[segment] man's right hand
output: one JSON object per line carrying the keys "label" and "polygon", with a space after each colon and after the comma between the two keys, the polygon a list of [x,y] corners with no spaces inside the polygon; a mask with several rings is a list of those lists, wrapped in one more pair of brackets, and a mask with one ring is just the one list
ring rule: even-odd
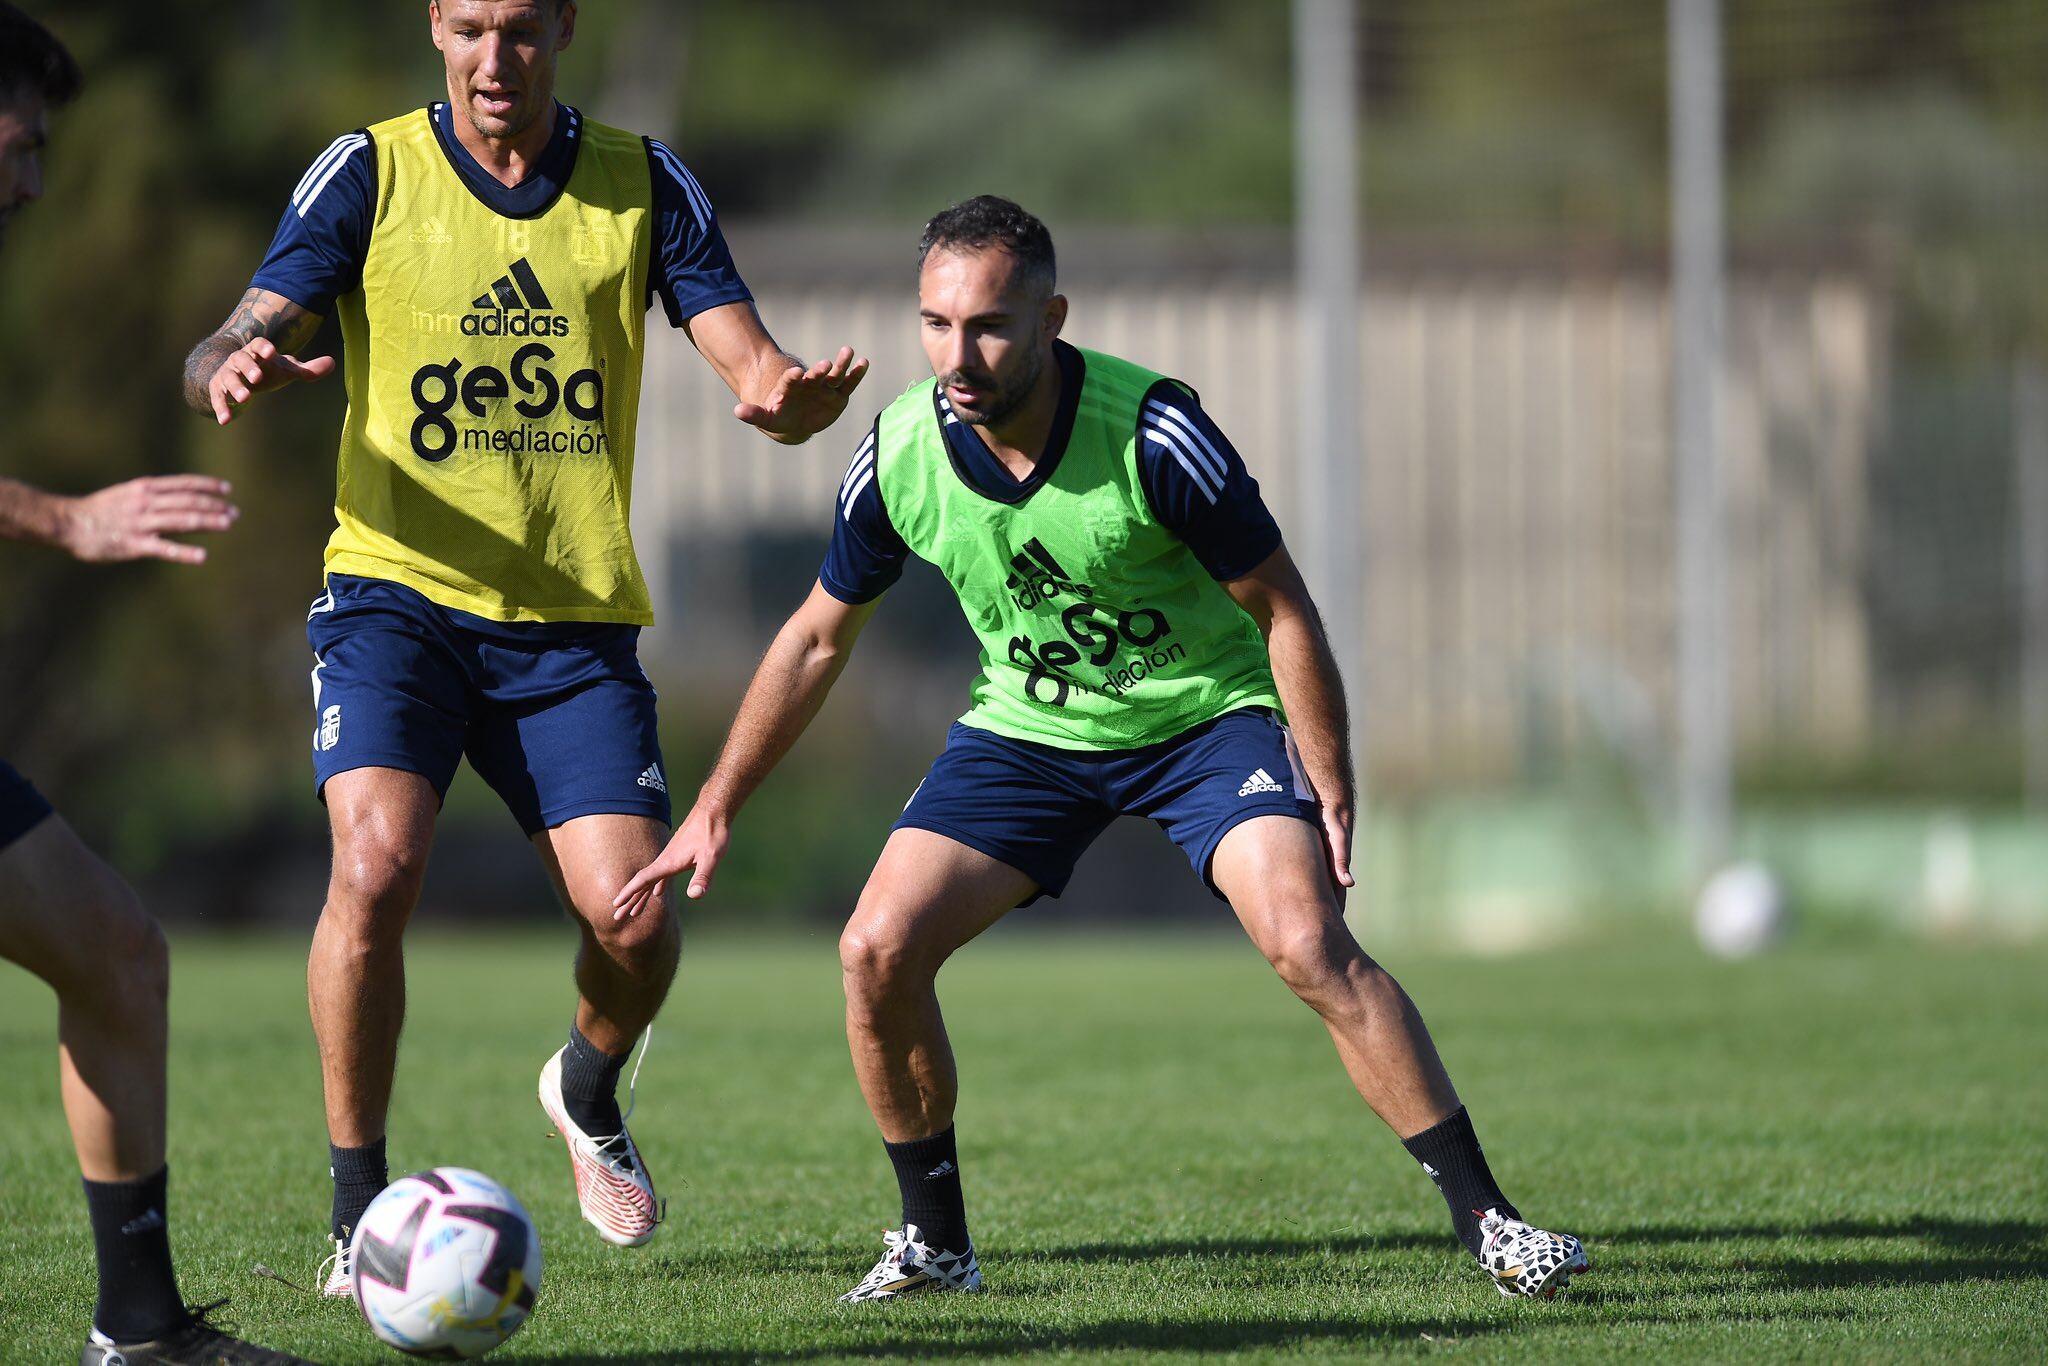
{"label": "man's right hand", "polygon": [[688,870],[693,870],[686,893],[691,900],[701,898],[710,887],[714,872],[729,843],[729,824],[725,814],[699,801],[658,857],[632,877],[613,900],[615,921],[637,916],[662,884]]}
{"label": "man's right hand", "polygon": [[210,379],[206,391],[213,414],[220,425],[228,425],[236,408],[248,402],[255,393],[276,389],[292,382],[318,380],[334,372],[338,364],[333,356],[318,356],[304,362],[279,349],[269,337],[257,337],[228,355]]}

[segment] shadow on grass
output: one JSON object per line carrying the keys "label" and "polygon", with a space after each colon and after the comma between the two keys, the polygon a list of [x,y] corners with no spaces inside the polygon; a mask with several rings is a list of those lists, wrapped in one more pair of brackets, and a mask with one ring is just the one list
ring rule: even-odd
{"label": "shadow on grass", "polygon": [[[1645,1268],[1731,1282],[1725,1289],[1785,1291],[2048,1278],[2048,1224],[2017,1221],[1974,1221],[1922,1216],[1891,1220],[1840,1220],[1808,1225],[1777,1223],[1630,1226],[1589,1231],[1596,1272],[1567,1302],[1619,1311],[1627,1321],[1681,1321],[1663,1312],[1677,1299],[1719,1292],[1700,1283],[1646,1291],[1610,1277],[1629,1268],[1629,1249],[1658,1249]],[[793,1362],[838,1358],[875,1359],[907,1355],[950,1360],[992,1359],[1059,1351],[1182,1351],[1219,1354],[1308,1346],[1365,1351],[1430,1338],[1440,1341],[1486,1336],[1520,1326],[1513,1320],[1418,1318],[1376,1323],[1326,1316],[1164,1322],[1115,1317],[1081,1325],[886,1317],[887,1309],[844,1322],[861,1339],[774,1349],[714,1345],[562,1357],[504,1356],[506,1363],[543,1360],[585,1366],[633,1361],[722,1365],[752,1361]],[[1177,1260],[1214,1265],[1335,1253],[1454,1252],[1449,1234],[1402,1231],[1376,1236],[1347,1232],[1319,1238],[1218,1238],[1086,1243],[1060,1248],[997,1252],[995,1262],[1041,1266],[1137,1264]],[[669,1254],[659,1259],[660,1273],[683,1281],[704,1273],[788,1275],[792,1270],[824,1270],[841,1259],[831,1249],[783,1249]],[[1784,1255],[1812,1244],[1912,1239],[1933,1245],[1924,1256],[1836,1256]],[[1723,1256],[1692,1262],[1682,1249],[1729,1242],[1788,1243],[1793,1247],[1755,1251],[1732,1264]],[[1802,1318],[1851,1317],[1805,1304],[1792,1311]],[[823,1337],[842,1328],[812,1323],[806,1326]],[[1751,1309],[1746,1319],[1774,1317]]]}
{"label": "shadow on grass", "polygon": [[[2033,1254],[2033,1274],[2048,1274],[2048,1224],[2017,1221],[1971,1221],[1921,1216],[1892,1220],[1840,1220],[1808,1225],[1765,1223],[1714,1225],[1664,1225],[1585,1229],[1584,1239],[1598,1264],[1600,1250],[1644,1246],[1666,1247],[1734,1241],[1838,1242],[1913,1238],[1934,1244],[1944,1253],[2021,1254],[2021,1260],[1986,1261],[2006,1268],[2025,1267],[2024,1254]],[[1002,1259],[1017,1262],[1134,1263],[1181,1259],[1291,1257],[1319,1253],[1452,1252],[1455,1246],[1448,1230],[1441,1232],[1396,1231],[1377,1235],[1342,1230],[1323,1237],[1255,1238],[1210,1238],[1077,1244],[1069,1247],[1012,1252]],[[1942,1257],[1934,1266],[1955,1266],[1953,1259]]]}
{"label": "shadow on grass", "polygon": [[[2007,1267],[2033,1259],[2048,1260],[2048,1224],[2017,1221],[1970,1221],[1923,1216],[1891,1220],[1844,1220],[1805,1225],[1788,1223],[1690,1224],[1579,1228],[1597,1265],[1604,1248],[1610,1262],[1625,1257],[1629,1248],[1666,1248],[1740,1241],[1807,1243],[1910,1239],[1932,1243],[1943,1253],[2007,1254]],[[1438,1231],[1398,1230],[1377,1234],[1342,1229],[1320,1236],[1167,1239],[1093,1242],[1054,1247],[982,1246],[984,1260],[995,1265],[1102,1265],[1182,1260],[1287,1259],[1319,1254],[1432,1253],[1453,1256],[1457,1246],[1448,1227]],[[695,1281],[707,1275],[784,1276],[796,1271],[856,1273],[873,1253],[866,1245],[846,1247],[765,1244],[747,1249],[715,1248],[667,1250],[648,1260],[654,1273],[673,1279]],[[1670,1266],[1670,1255],[1659,1253],[1658,1265]]]}
{"label": "shadow on grass", "polygon": [[[1919,1216],[1892,1220],[1841,1220],[1809,1225],[1761,1223],[1709,1226],[1617,1228],[1589,1238],[1598,1271],[1602,1246],[1611,1250],[1604,1266],[1609,1272],[1627,1266],[1630,1247],[1660,1248],[1647,1269],[1727,1282],[1720,1290],[1807,1291],[1882,1286],[1936,1286],[1970,1282],[2048,1280],[2048,1224],[2018,1221],[1975,1221]],[[1933,1245],[1922,1255],[1800,1255],[1815,1243],[1912,1240]],[[1687,1291],[1639,1290],[1596,1277],[1583,1288],[1581,1298],[1609,1306],[1664,1300]],[[1683,1250],[1726,1242],[1784,1243],[1792,1245],[1689,1260]]]}
{"label": "shadow on grass", "polygon": [[[1732,1275],[1759,1289],[1821,1290],[1885,1285],[1928,1286],[1977,1281],[2048,1280],[2048,1224],[2018,1221],[1974,1221],[1920,1216],[1886,1221],[1839,1220],[1808,1226],[1754,1224],[1692,1229],[1620,1229],[1607,1236],[1619,1253],[1632,1244],[1651,1244],[1680,1249],[1725,1240],[1791,1243],[1791,1249],[1767,1249],[1732,1268],[1724,1257],[1686,1268],[1682,1253],[1660,1252],[1658,1264],[1708,1275]],[[1842,1255],[1818,1257],[1796,1254],[1813,1243],[1912,1240],[1931,1245],[1923,1255]]]}
{"label": "shadow on grass", "polygon": [[1711,1226],[1676,1225],[1608,1229],[1594,1236],[1614,1242],[1668,1244],[1731,1240],[1808,1240],[1841,1241],[1912,1238],[1934,1243],[1946,1250],[1966,1252],[2025,1251],[2048,1254],[2048,1224],[2012,1220],[1994,1221],[1959,1220],[1932,1216],[1914,1216],[1888,1220],[1835,1220],[1816,1224],[1758,1223]]}
{"label": "shadow on grass", "polygon": [[790,1362],[833,1358],[982,1360],[1065,1351],[1189,1351],[1231,1353],[1296,1346],[1340,1347],[1360,1351],[1414,1342],[1425,1333],[1437,1339],[1464,1338],[1497,1332],[1507,1325],[1469,1320],[1422,1319],[1370,1324],[1330,1317],[1270,1318],[1214,1322],[1173,1322],[1112,1318],[1082,1325],[1055,1326],[1027,1323],[977,1325],[880,1319],[870,1308],[861,1327],[881,1330],[868,1339],[777,1350],[708,1346],[560,1357],[501,1357],[505,1363],[549,1361],[562,1366],[596,1366],[624,1361],[722,1366],[753,1361]]}
{"label": "shadow on grass", "polygon": [[[2048,1275],[2048,1224],[2017,1221],[1970,1221],[1922,1216],[1891,1220],[1842,1220],[1806,1225],[1788,1223],[1688,1224],[1586,1228],[1583,1236],[1597,1266],[1626,1266],[1631,1249],[1675,1249],[1739,1242],[1802,1244],[1912,1239],[1934,1245],[1927,1257],[1909,1262],[1895,1255],[1858,1262],[1815,1261],[1851,1279],[1855,1265],[1926,1267],[1922,1280],[1970,1279],[1969,1267],[1980,1266],[2026,1276]],[[983,1247],[984,1260],[995,1265],[1063,1266],[1290,1259],[1314,1255],[1362,1255],[1404,1253],[1456,1254],[1456,1243],[1448,1231],[1403,1230],[1374,1235],[1343,1230],[1324,1236],[1167,1239],[1095,1242],[1045,1248]],[[747,1249],[669,1250],[650,1260],[653,1273],[677,1281],[696,1281],[708,1275],[785,1276],[793,1272],[852,1273],[869,1253],[867,1248],[765,1245]],[[1662,1269],[1685,1263],[1668,1251],[1658,1251],[1654,1262]],[[1954,1254],[1977,1254],[1959,1261]],[[1799,1260],[1774,1255],[1773,1261]]]}

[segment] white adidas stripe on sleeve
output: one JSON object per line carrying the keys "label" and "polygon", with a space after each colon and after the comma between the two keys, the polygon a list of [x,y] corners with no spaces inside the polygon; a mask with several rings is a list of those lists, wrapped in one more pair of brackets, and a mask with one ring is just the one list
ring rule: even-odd
{"label": "white adidas stripe on sleeve", "polygon": [[332,158],[345,154],[348,145],[359,138],[361,134],[345,134],[332,141],[311,164],[291,193],[291,202],[297,204],[308,188],[326,168]]}
{"label": "white adidas stripe on sleeve", "polygon": [[1216,504],[1220,485],[1212,490],[1211,477],[1205,467],[1199,468],[1182,446],[1176,437],[1155,429],[1144,431],[1145,438],[1164,447],[1184,470],[1209,504]]}
{"label": "white adidas stripe on sleeve", "polygon": [[875,472],[871,464],[860,476],[846,497],[842,505],[842,512],[845,517],[851,518],[853,508],[862,492],[875,479]]}
{"label": "white adidas stripe on sleeve", "polygon": [[658,140],[650,139],[649,144],[656,157],[673,179],[685,192],[700,227],[708,230],[713,216],[711,203],[708,196],[694,176],[690,173],[679,157]]}
{"label": "white adidas stripe on sleeve", "polygon": [[1146,402],[1143,415],[1151,419],[1160,430],[1170,430],[1187,442],[1191,453],[1211,471],[1219,492],[1228,474],[1227,464],[1199,429],[1183,414],[1156,399]]}
{"label": "white adidas stripe on sleeve", "polygon": [[839,488],[839,499],[843,514],[850,516],[853,504],[868,479],[873,477],[875,458],[875,437],[872,431],[857,449]]}
{"label": "white adidas stripe on sleeve", "polygon": [[355,153],[370,145],[368,137],[362,134],[351,134],[338,139],[307,173],[293,197],[292,201],[299,217],[303,219],[325,189]]}

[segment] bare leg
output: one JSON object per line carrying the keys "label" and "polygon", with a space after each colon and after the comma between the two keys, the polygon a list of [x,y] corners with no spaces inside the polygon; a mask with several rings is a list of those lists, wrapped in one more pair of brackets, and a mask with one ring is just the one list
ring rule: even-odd
{"label": "bare leg", "polygon": [[1321,1016],[1360,1095],[1399,1137],[1442,1194],[1457,1237],[1506,1293],[1549,1297],[1588,1262],[1577,1239],[1528,1226],[1501,1192],[1416,1007],[1394,979],[1363,953],[1342,918],[1341,903],[1328,874],[1318,829],[1290,816],[1264,816],[1248,820],[1227,834],[1212,860],[1212,875],[1258,946],[1292,990]]}
{"label": "bare leg", "polygon": [[940,1133],[952,1123],[958,1088],[956,1067],[935,993],[936,973],[953,952],[989,927],[1037,888],[1026,874],[957,842],[926,830],[904,829],[893,833],[840,940],[849,1045],[860,1086],[886,1142],[902,1143]]}
{"label": "bare leg", "polygon": [[82,844],[61,817],[50,816],[0,855],[0,953],[48,982],[58,994],[61,1093],[82,1174],[94,1182],[131,1182],[157,1173],[165,1164],[165,1063],[167,1043],[168,954],[162,934],[125,882]]}
{"label": "bare leg", "polygon": [[324,785],[333,838],[333,864],[328,897],[314,934],[308,969],[309,1005],[321,1057],[328,1133],[335,1146],[355,1149],[384,1137],[404,1011],[403,933],[416,905],[427,862],[439,800],[431,784],[419,775],[388,768],[362,768],[338,774]]}
{"label": "bare leg", "polygon": [[1257,946],[1296,995],[1318,1013],[1329,1030],[1343,1064],[1362,1098],[1404,1140],[1430,1128],[1455,1112],[1460,1103],[1417,1008],[1395,980],[1362,951],[1345,922],[1326,867],[1323,846],[1315,828],[1298,819],[1278,815],[1249,818],[1227,834],[1212,859],[1211,873]]}
{"label": "bare leg", "polygon": [[616,920],[611,900],[632,875],[660,855],[670,833],[662,823],[640,815],[606,814],[579,818],[534,836],[534,842],[566,905],[573,913],[583,938],[574,967],[579,996],[575,1027],[599,1050],[615,1056],[628,1052],[660,1008],[672,984],[680,955],[680,931],[664,890],[656,892],[638,916]]}

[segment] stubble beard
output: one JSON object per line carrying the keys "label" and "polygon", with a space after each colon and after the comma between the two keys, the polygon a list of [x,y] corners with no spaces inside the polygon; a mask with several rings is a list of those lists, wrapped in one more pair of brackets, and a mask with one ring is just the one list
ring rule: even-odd
{"label": "stubble beard", "polygon": [[500,119],[492,118],[481,113],[476,102],[477,92],[471,91],[464,102],[464,113],[476,133],[487,141],[498,142],[515,139],[531,127],[552,102],[551,92],[545,95],[529,89],[515,107],[512,118]]}
{"label": "stubble beard", "polygon": [[1036,387],[1043,370],[1043,360],[1035,346],[1029,354],[1028,367],[1019,373],[1015,382],[1000,389],[994,399],[993,406],[980,409],[968,409],[948,400],[957,416],[974,426],[991,428],[1015,413],[1028,399]]}

